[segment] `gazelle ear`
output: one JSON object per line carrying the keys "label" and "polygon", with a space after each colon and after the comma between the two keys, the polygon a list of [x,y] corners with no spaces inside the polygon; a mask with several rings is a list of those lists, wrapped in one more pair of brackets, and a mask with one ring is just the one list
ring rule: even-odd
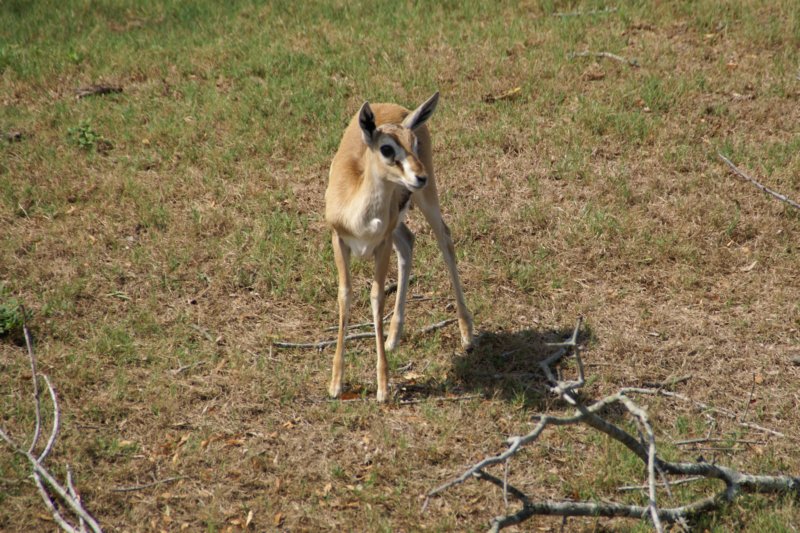
{"label": "gazelle ear", "polygon": [[439,93],[438,91],[412,112],[403,120],[402,125],[409,129],[414,130],[422,125],[431,117],[437,106],[439,97]]}
{"label": "gazelle ear", "polygon": [[370,145],[372,144],[374,135],[376,128],[374,112],[372,111],[368,101],[362,105],[358,115],[359,125],[362,132],[362,137],[365,144]]}

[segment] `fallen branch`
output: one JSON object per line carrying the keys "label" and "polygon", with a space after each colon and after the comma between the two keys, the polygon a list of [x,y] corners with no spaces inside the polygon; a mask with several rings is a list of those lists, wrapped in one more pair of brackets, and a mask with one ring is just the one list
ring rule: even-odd
{"label": "fallen branch", "polygon": [[[5,429],[0,428],[0,439],[15,453],[25,458],[31,465],[33,479],[43,502],[50,512],[55,522],[64,530],[70,532],[86,532],[86,525],[94,533],[102,532],[100,525],[84,507],[72,482],[71,470],[67,467],[66,489],[45,467],[44,461],[54,446],[60,427],[60,412],[55,391],[48,377],[42,373],[53,407],[53,418],[49,437],[41,453],[37,455],[35,451],[41,436],[42,424],[41,410],[36,359],[30,334],[27,325],[23,323],[23,329],[32,375],[33,394],[35,411],[35,425],[33,437],[28,448],[24,449],[17,445]],[[56,506],[51,490],[77,518],[78,526],[73,525]]]}
{"label": "fallen branch", "polygon": [[771,195],[777,199],[797,209],[800,209],[800,204],[793,201],[784,195],[768,188],[742,171],[726,157],[722,153],[718,152],[718,156],[728,165],[735,174],[751,183],[761,191]]}
{"label": "fallen branch", "polygon": [[580,52],[573,52],[567,55],[569,60],[578,57],[584,57],[605,58],[610,59],[627,64],[633,68],[640,68],[640,65],[636,59],[628,59],[618,55],[605,51],[597,52],[584,51]]}
{"label": "fallen branch", "polygon": [[[665,530],[661,522],[684,523],[688,518],[718,509],[742,492],[763,493],[778,493],[793,492],[800,496],[800,477],[753,475],[742,473],[728,467],[702,462],[667,462],[658,455],[655,436],[646,411],[636,404],[631,396],[640,393],[685,398],[681,395],[661,389],[625,388],[614,394],[595,401],[586,400],[578,396],[578,391],[585,382],[583,365],[579,350],[578,335],[581,324],[580,318],[571,336],[566,342],[554,344],[560,349],[539,364],[550,385],[549,389],[575,408],[573,414],[565,416],[537,415],[538,422],[528,434],[508,437],[506,450],[472,465],[460,475],[428,492],[422,510],[427,509],[430,499],[472,478],[488,481],[501,488],[505,497],[509,493],[522,503],[522,509],[515,513],[494,518],[491,523],[491,532],[522,522],[535,515],[624,517],[641,519],[647,515],[657,532]],[[521,491],[503,479],[487,474],[486,469],[494,465],[504,465],[525,446],[537,440],[548,427],[573,425],[584,423],[618,441],[643,462],[647,473],[647,485],[624,488],[619,490],[646,490],[648,498],[647,506],[625,504],[603,501],[595,502],[551,501],[533,502]],[[706,479],[723,481],[725,487],[712,496],[698,499],[683,506],[664,508],[658,506],[658,475],[662,480],[663,487],[670,494],[670,486]],[[601,416],[606,409],[615,404],[623,407],[639,426],[639,433],[637,437]],[[571,381],[557,379],[552,368],[571,350],[578,367],[578,379]],[[680,479],[670,481],[667,476],[681,476]]]}
{"label": "fallen branch", "polygon": [[[298,343],[282,341],[273,341],[272,346],[279,348],[312,348],[320,350],[328,346],[335,345],[338,339],[332,339],[314,342]],[[448,319],[443,321],[432,324],[421,329],[414,333],[414,336],[426,334],[446,326],[456,321],[456,319]],[[344,341],[363,339],[374,339],[376,334],[374,332],[368,332],[352,334],[345,336]],[[384,334],[384,338],[388,335]]]}

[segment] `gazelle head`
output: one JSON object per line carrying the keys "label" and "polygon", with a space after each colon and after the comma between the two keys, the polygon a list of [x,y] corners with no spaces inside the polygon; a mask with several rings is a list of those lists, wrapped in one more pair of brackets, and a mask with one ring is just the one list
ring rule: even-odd
{"label": "gazelle head", "polygon": [[408,115],[400,124],[383,124],[376,126],[374,114],[367,101],[363,104],[358,114],[362,137],[373,163],[383,178],[404,186],[412,192],[424,188],[428,179],[428,171],[419,159],[416,130],[424,124],[432,115],[438,103],[439,93],[437,92]]}

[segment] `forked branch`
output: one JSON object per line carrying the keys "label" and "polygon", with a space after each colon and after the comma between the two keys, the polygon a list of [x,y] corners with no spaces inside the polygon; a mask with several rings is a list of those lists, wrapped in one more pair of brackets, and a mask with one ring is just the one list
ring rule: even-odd
{"label": "forked branch", "polygon": [[[682,399],[686,397],[658,388],[624,388],[615,394],[593,401],[577,397],[577,392],[584,384],[584,368],[580,353],[578,338],[581,322],[580,318],[573,333],[566,342],[555,344],[560,349],[539,364],[551,390],[576,409],[568,416],[537,415],[538,422],[528,434],[508,437],[506,449],[497,455],[488,457],[467,468],[462,474],[428,492],[423,508],[427,508],[430,499],[472,478],[487,481],[500,487],[505,495],[510,494],[523,505],[516,513],[495,517],[491,522],[491,532],[522,522],[535,515],[624,517],[641,519],[647,516],[656,531],[664,531],[663,522],[682,523],[691,517],[718,509],[725,503],[731,501],[741,492],[764,493],[794,493],[800,497],[800,477],[749,475],[718,464],[664,461],[658,454],[655,435],[646,411],[634,402],[632,396],[639,394],[655,394]],[[647,473],[647,484],[642,488],[647,490],[647,506],[607,502],[543,501],[535,502],[504,478],[495,477],[485,471],[488,467],[500,464],[506,465],[523,447],[537,440],[548,427],[573,425],[584,423],[618,441],[643,462]],[[667,508],[658,507],[658,485],[670,492],[670,483],[677,484],[685,481],[686,477],[721,480],[725,486],[712,496],[701,498],[682,506]],[[604,411],[613,404],[621,405],[633,419],[639,429],[638,437],[603,417]],[[574,355],[578,368],[578,379],[573,381],[558,379],[553,367],[570,351]],[[669,476],[681,476],[676,480],[670,481]],[[768,429],[773,434],[782,434]]]}
{"label": "forked branch", "polygon": [[[65,531],[82,533],[90,530],[95,533],[103,532],[100,525],[84,507],[72,482],[72,472],[67,465],[66,488],[44,467],[44,461],[54,446],[60,426],[60,412],[55,391],[48,377],[42,373],[52,404],[53,418],[49,437],[41,452],[37,454],[36,449],[41,436],[42,424],[41,404],[36,360],[30,333],[26,325],[22,325],[32,374],[32,380],[35,416],[35,427],[31,442],[26,449],[16,444],[4,428],[0,428],[0,439],[15,453],[23,457],[30,463],[32,476],[38,491],[55,522]],[[64,506],[75,516],[69,518],[64,516]],[[70,518],[74,521],[77,517],[77,526],[70,522]]]}

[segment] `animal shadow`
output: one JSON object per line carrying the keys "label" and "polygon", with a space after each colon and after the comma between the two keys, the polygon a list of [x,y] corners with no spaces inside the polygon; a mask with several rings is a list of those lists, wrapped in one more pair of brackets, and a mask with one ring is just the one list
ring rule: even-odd
{"label": "animal shadow", "polygon": [[[527,329],[511,332],[483,332],[476,339],[475,346],[467,352],[456,354],[452,360],[454,385],[465,391],[480,393],[486,397],[492,397],[521,403],[528,408],[541,408],[546,399],[553,399],[548,392],[548,381],[541,367],[540,363],[563,348],[549,344],[566,342],[573,334],[573,329],[559,329],[541,330]],[[577,376],[572,349],[550,367],[554,375],[567,379],[573,379]],[[591,336],[591,332],[584,325],[579,332],[577,340],[579,345],[585,343]]]}

